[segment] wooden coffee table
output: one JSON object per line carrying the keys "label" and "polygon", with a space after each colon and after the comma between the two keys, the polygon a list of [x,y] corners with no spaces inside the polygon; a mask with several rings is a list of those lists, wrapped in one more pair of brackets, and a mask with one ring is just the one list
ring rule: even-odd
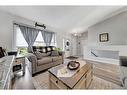
{"label": "wooden coffee table", "polygon": [[68,62],[66,62],[63,64],[57,66],[50,69],[49,70],[49,83],[50,89],[87,89],[89,86],[92,80],[93,76],[93,69],[92,64],[86,62],[82,60],[77,59],[79,60],[76,61],[80,62],[80,66],[82,63],[82,67],[81,65],[78,70],[72,72],[71,70],[69,71],[68,69],[69,74],[71,72],[75,74],[69,77],[62,77],[58,75],[58,71],[61,70],[61,69],[66,67]]}

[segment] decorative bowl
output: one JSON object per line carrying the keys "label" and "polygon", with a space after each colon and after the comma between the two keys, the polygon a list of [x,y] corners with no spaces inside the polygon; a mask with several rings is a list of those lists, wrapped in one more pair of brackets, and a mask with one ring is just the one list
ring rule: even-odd
{"label": "decorative bowl", "polygon": [[67,68],[71,70],[77,70],[79,68],[80,64],[80,63],[75,61],[71,61],[67,64]]}

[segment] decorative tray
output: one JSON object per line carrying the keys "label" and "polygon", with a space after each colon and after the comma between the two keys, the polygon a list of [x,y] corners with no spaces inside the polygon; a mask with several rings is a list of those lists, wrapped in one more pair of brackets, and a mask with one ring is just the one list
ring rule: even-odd
{"label": "decorative tray", "polygon": [[67,64],[67,68],[71,70],[77,70],[79,68],[80,64],[80,63],[75,61],[71,61]]}

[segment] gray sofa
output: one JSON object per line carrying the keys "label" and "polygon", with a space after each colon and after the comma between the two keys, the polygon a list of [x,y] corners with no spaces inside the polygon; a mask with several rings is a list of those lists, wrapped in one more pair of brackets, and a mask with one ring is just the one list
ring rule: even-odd
{"label": "gray sofa", "polygon": [[[61,52],[58,52],[58,54],[51,54],[55,51],[56,53],[55,49],[56,48],[52,46],[48,47],[50,46],[46,47],[37,47],[33,46],[33,52],[29,53],[28,53],[27,57],[29,61],[27,64],[28,67],[32,75],[34,75],[39,72],[47,69],[52,67],[63,63],[63,54],[65,53]],[[43,55],[41,58],[40,55],[38,59],[38,56],[35,54],[38,52],[39,52],[43,54]]]}

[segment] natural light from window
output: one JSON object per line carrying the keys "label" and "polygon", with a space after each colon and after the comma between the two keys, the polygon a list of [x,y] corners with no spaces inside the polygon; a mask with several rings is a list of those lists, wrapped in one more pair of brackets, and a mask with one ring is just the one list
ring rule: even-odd
{"label": "natural light from window", "polygon": [[52,38],[51,43],[50,45],[53,46],[57,46],[56,39],[56,34],[54,34]]}
{"label": "natural light from window", "polygon": [[24,38],[22,33],[21,32],[20,28],[18,27],[16,27],[16,47],[28,47],[28,45]]}
{"label": "natural light from window", "polygon": [[[16,30],[16,46],[17,48],[22,47],[28,47],[28,45],[25,39],[24,38],[22,33],[19,27],[17,25]],[[46,45],[42,36],[41,31],[38,33],[38,35],[35,41],[33,46],[46,46]],[[54,34],[52,38],[50,46],[57,46],[56,39],[56,34]]]}
{"label": "natural light from window", "polygon": [[46,46],[45,42],[44,44],[44,38],[43,40],[41,32],[39,32],[34,44],[34,46]]}

